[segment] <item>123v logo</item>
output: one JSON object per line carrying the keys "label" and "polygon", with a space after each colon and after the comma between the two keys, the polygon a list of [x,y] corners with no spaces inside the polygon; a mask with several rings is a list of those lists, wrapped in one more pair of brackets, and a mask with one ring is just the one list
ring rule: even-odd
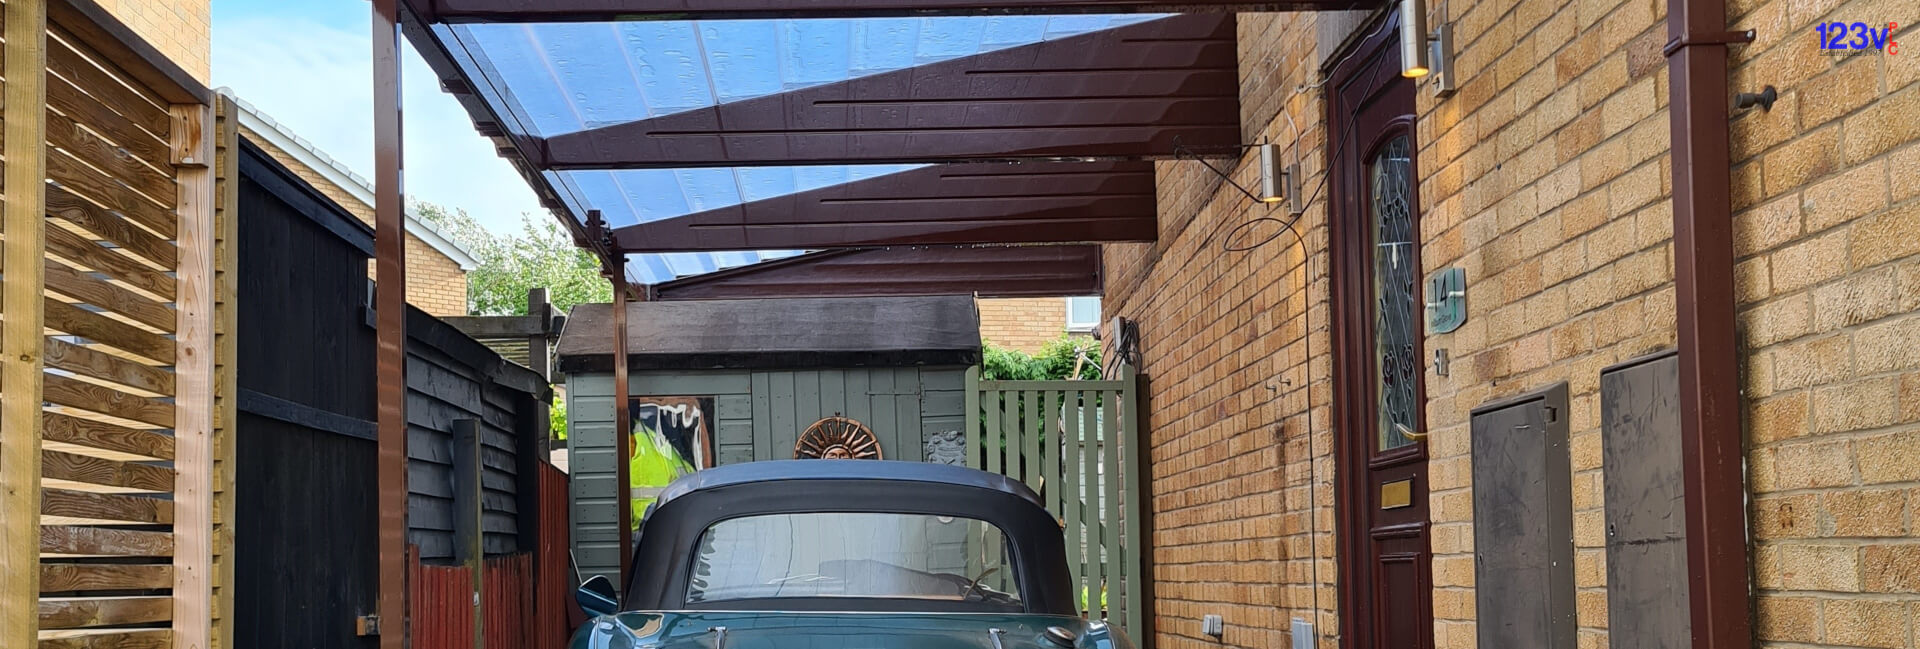
{"label": "123v logo", "polygon": [[1881,50],[1890,55],[1898,54],[1898,44],[1891,40],[1891,36],[1897,29],[1897,22],[1890,22],[1883,28],[1874,28],[1863,22],[1846,23],[1842,22],[1829,22],[1817,24],[1815,28],[1819,36],[1821,50],[1835,52],[1869,50]]}

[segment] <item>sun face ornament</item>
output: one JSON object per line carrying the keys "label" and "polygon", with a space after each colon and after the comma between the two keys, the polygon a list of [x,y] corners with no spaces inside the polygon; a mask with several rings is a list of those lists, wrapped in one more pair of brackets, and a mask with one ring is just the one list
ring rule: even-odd
{"label": "sun face ornament", "polygon": [[871,429],[857,420],[836,415],[819,420],[803,431],[796,444],[794,454],[795,459],[883,459],[881,447]]}

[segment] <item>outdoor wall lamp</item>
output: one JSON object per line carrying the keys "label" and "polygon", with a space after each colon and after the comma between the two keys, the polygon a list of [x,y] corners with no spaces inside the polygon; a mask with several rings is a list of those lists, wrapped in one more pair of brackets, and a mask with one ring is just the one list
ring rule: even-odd
{"label": "outdoor wall lamp", "polygon": [[1258,192],[1250,190],[1235,181],[1229,173],[1175,142],[1175,153],[1177,160],[1189,157],[1200,162],[1226,183],[1256,202],[1271,206],[1284,203],[1289,214],[1297,216],[1302,213],[1298,188],[1299,177],[1297,164],[1283,164],[1280,146],[1272,143],[1252,145],[1242,145],[1241,149],[1252,148],[1257,150],[1259,179]]}
{"label": "outdoor wall lamp", "polygon": [[1430,33],[1427,29],[1424,0],[1401,0],[1402,26],[1400,32],[1403,67],[1402,76],[1408,78],[1430,77],[1436,96],[1448,96],[1455,90],[1454,72],[1452,68],[1452,26],[1444,22]]}

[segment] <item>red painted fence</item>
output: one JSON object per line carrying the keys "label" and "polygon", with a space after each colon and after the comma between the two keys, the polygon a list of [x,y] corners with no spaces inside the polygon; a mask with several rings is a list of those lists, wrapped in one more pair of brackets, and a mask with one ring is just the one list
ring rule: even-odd
{"label": "red painted fence", "polygon": [[[539,548],[534,553],[521,553],[487,558],[482,569],[481,604],[483,646],[493,649],[558,649],[564,646],[571,628],[569,611],[577,607],[570,596],[574,586],[568,559],[567,475],[542,462],[539,486],[541,496]],[[412,562],[411,641],[412,649],[475,649],[474,586],[471,571],[467,566],[422,565],[416,557]]]}

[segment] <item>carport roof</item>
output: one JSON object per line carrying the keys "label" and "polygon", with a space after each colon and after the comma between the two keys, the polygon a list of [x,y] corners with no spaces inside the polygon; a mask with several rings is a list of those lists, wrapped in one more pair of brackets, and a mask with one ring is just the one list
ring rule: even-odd
{"label": "carport roof", "polygon": [[[1165,17],[1156,3],[1100,0],[1026,3],[1012,10],[938,0],[864,3],[699,3],[713,20],[689,20],[670,3],[620,0],[562,1],[402,0],[405,32],[451,92],[575,235],[576,241],[607,258],[650,249],[590,228],[588,215],[597,213],[608,229],[631,227],[959,161],[1008,160],[1134,160],[1172,156],[1180,144],[1218,154],[1238,151],[1238,95],[1232,14]],[[763,236],[750,247],[633,255],[630,275],[649,284],[821,249],[874,243],[809,235],[787,243]],[[1284,5],[1202,1],[1186,6],[1215,11]],[[943,213],[936,193],[933,204],[898,217],[907,220]],[[1031,243],[1013,232],[996,234],[989,243]],[[1112,239],[1098,231],[1085,241],[1140,240],[1135,233]],[[1077,242],[1067,233],[1040,242]],[[907,239],[888,243],[954,243]]]}

